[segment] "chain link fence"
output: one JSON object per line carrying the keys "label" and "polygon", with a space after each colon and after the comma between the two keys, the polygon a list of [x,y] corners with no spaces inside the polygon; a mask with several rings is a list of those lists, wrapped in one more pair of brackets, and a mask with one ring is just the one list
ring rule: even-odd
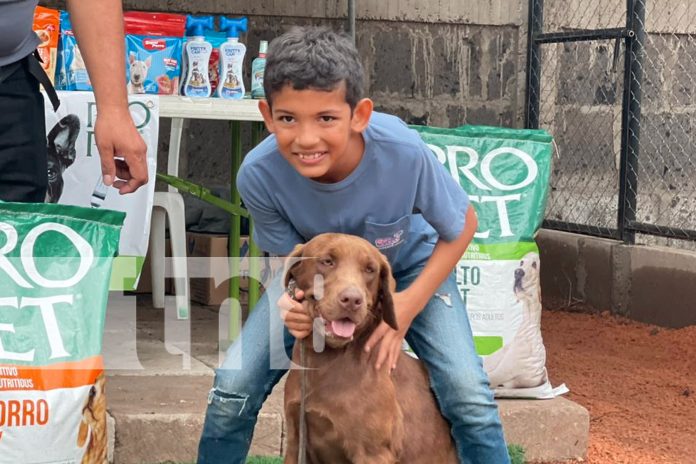
{"label": "chain link fence", "polygon": [[554,137],[558,148],[553,171],[545,226],[557,229],[635,242],[696,249],[696,2],[687,0],[530,0],[530,32],[527,125],[547,129]]}

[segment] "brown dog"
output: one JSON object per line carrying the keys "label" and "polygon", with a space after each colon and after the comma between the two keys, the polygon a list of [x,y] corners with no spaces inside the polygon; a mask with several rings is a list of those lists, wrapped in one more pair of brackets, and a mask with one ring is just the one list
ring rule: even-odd
{"label": "brown dog", "polygon": [[83,409],[77,442],[78,448],[87,445],[81,464],[101,464],[107,462],[106,412],[105,383],[105,378],[103,372],[96,380],[94,385],[91,388]]}
{"label": "brown dog", "polygon": [[[314,328],[324,332],[326,348],[323,352],[315,352],[309,339],[305,340],[306,388],[307,460],[309,464],[456,463],[457,459],[448,424],[441,415],[429,385],[427,372],[420,362],[402,353],[395,370],[390,374],[387,367],[378,371],[374,368],[375,359],[364,351],[364,344],[382,319],[396,329],[396,319],[391,295],[394,287],[390,266],[385,257],[367,241],[358,237],[339,234],[323,234],[296,248],[290,258],[306,258],[290,264],[285,280],[294,279],[298,288],[305,292],[304,307],[313,318],[321,318]],[[285,459],[286,464],[296,463],[298,458],[301,381],[301,369],[291,369],[285,388],[285,409],[288,432],[288,447]],[[293,350],[293,362],[300,365],[300,345],[298,341]]]}

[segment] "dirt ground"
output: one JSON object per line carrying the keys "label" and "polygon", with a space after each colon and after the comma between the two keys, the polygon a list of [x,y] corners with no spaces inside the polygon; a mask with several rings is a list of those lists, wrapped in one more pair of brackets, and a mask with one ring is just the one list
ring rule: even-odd
{"label": "dirt ground", "polygon": [[571,389],[566,397],[584,406],[591,413],[588,462],[595,464],[615,463],[638,464],[696,464],[696,326],[674,330],[638,323],[604,313],[588,313],[585,308],[575,307],[571,310],[544,310],[542,318],[542,330],[547,353],[547,366],[553,386],[564,383]]}

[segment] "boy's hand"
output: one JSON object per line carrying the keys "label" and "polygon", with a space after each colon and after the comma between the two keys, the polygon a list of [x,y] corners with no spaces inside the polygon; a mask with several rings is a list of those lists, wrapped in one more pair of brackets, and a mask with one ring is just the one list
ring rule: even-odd
{"label": "boy's hand", "polygon": [[415,315],[419,311],[409,305],[410,299],[405,297],[402,293],[395,293],[393,296],[395,311],[399,330],[392,329],[386,322],[382,321],[372,334],[366,343],[365,347],[366,351],[371,351],[376,345],[378,349],[375,367],[378,371],[383,365],[389,366],[390,371],[396,368],[398,358],[403,348],[402,343]]}
{"label": "boy's hand", "polygon": [[296,339],[303,339],[310,335],[312,331],[313,320],[305,310],[302,304],[302,300],[304,295],[303,291],[299,289],[295,291],[295,299],[292,299],[287,292],[283,292],[277,303],[281,311],[281,317],[289,331]]}

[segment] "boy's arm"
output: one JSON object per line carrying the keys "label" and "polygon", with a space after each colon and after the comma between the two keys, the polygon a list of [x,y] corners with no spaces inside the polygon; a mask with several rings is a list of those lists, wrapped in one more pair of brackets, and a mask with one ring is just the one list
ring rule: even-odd
{"label": "boy's arm", "polygon": [[[95,128],[95,136],[100,156],[105,185],[114,185],[122,194],[133,192],[148,181],[146,145],[136,128],[129,112],[125,79],[125,61],[122,8],[120,0],[68,0],[67,5],[81,52],[93,87],[98,111]],[[122,157],[124,161],[114,161],[115,156]],[[115,181],[116,177],[124,180]]]}
{"label": "boy's arm", "polygon": [[386,362],[392,370],[395,366],[399,353],[402,349],[402,341],[413,320],[424,308],[437,289],[451,272],[466,250],[473,237],[478,225],[475,210],[469,205],[466,215],[463,231],[457,238],[449,242],[439,239],[422,272],[408,288],[393,296],[399,330],[395,331],[383,322],[374,332],[366,344],[365,350],[369,351],[380,341],[376,364],[377,370]]}

